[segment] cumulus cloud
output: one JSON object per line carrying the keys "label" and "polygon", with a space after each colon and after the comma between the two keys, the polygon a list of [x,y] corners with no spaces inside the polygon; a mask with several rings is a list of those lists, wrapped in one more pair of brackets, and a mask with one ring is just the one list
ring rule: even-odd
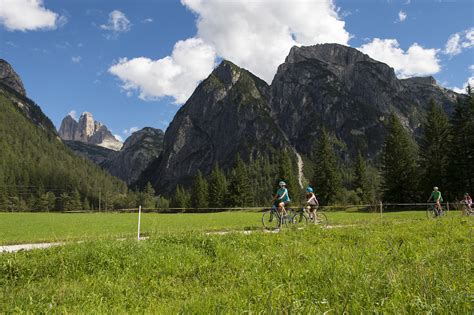
{"label": "cumulus cloud", "polygon": [[132,25],[124,13],[118,10],[113,11],[109,13],[108,23],[100,25],[100,28],[104,30],[112,32],[112,33],[106,36],[109,38],[113,38],[117,37],[120,33],[124,33],[130,31]]}
{"label": "cumulus cloud", "polygon": [[113,65],[108,69],[109,73],[117,76],[123,82],[122,87],[125,91],[138,91],[140,99],[147,100],[152,100],[167,96],[173,97],[178,104],[184,103],[201,80],[208,76],[215,66],[216,55],[213,48],[197,38],[192,38],[184,41],[180,41],[175,44],[171,56],[156,60],[144,57],[140,57],[131,59],[123,58]]}
{"label": "cumulus cloud", "polygon": [[67,114],[70,116],[75,120],[77,120],[77,114],[76,110],[72,110]]}
{"label": "cumulus cloud", "polygon": [[440,71],[440,67],[439,60],[437,56],[438,50],[436,49],[426,49],[415,43],[413,44],[405,51],[399,47],[399,42],[395,39],[383,39],[375,38],[370,42],[358,48],[361,51],[367,54],[374,59],[384,62],[395,69],[397,76],[404,78],[414,76],[423,76],[435,74]]}
{"label": "cumulus cloud", "polygon": [[6,29],[10,31],[25,31],[45,29],[54,29],[63,25],[67,22],[67,18],[45,8],[42,0],[0,0],[0,24],[3,24]]}
{"label": "cumulus cloud", "polygon": [[136,126],[134,127],[132,127],[128,129],[125,129],[123,132],[123,134],[128,135],[130,135],[135,132],[139,130],[140,129]]}
{"label": "cumulus cloud", "polygon": [[474,27],[464,31],[452,34],[448,39],[445,45],[444,53],[448,55],[453,56],[461,53],[465,49],[474,47]]}
{"label": "cumulus cloud", "polygon": [[82,59],[82,57],[80,56],[72,56],[71,59],[72,62],[75,63],[80,63]]}
{"label": "cumulus cloud", "polygon": [[338,10],[331,0],[258,1],[180,0],[184,5],[197,14],[198,37],[215,48],[218,55],[248,69],[255,74],[268,82],[271,82],[279,64],[283,63],[291,47],[295,45],[313,45],[319,43],[335,43],[346,44],[350,38],[349,34],[344,28],[345,22],[339,19]]}
{"label": "cumulus cloud", "polygon": [[401,22],[405,21],[407,17],[407,16],[406,12],[402,11],[399,11],[398,16],[399,20],[397,21]]}

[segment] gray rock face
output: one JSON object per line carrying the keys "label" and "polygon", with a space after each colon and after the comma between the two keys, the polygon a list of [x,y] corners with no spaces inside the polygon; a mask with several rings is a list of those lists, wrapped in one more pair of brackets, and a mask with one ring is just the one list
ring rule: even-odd
{"label": "gray rock face", "polygon": [[101,164],[102,167],[107,170],[113,175],[122,179],[129,185],[137,181],[140,174],[148,167],[151,162],[159,156],[163,149],[163,143],[164,133],[162,130],[149,127],[146,127],[134,133],[129,137],[127,138],[121,150],[110,155]]}
{"label": "gray rock face", "polygon": [[384,119],[393,111],[398,114],[407,127],[414,131],[418,129],[422,115],[431,97],[450,112],[458,94],[438,86],[432,77],[398,80],[393,69],[383,63],[374,60],[356,49],[336,44],[323,44],[306,47],[293,47],[284,64],[280,65],[271,86],[271,104],[272,110],[280,125],[299,152],[306,154],[311,152],[315,137],[323,126],[342,140],[342,154],[349,159],[359,149],[373,158],[380,152],[385,135]]}
{"label": "gray rock face", "polygon": [[117,151],[122,147],[122,143],[115,138],[107,128],[106,126],[101,124],[100,122],[94,121],[92,114],[85,111],[81,116],[78,122],[69,115],[64,118],[59,129],[59,137],[64,140],[77,141],[100,146]]}
{"label": "gray rock face", "polygon": [[90,144],[84,142],[68,140],[63,140],[64,143],[76,154],[85,158],[86,158],[99,165],[108,159],[115,151],[102,147],[96,145]]}
{"label": "gray rock face", "polygon": [[289,144],[275,121],[271,116],[268,102],[270,90],[267,84],[249,72],[236,66],[230,62],[224,60],[205,81],[201,83],[190,98],[178,112],[168,128],[164,137],[164,150],[162,154],[143,175],[141,179],[142,183],[149,181],[156,187],[159,193],[170,193],[175,187],[177,183],[189,185],[199,169],[205,174],[209,174],[216,160],[225,169],[232,167],[238,153],[245,160],[256,156],[260,153],[272,154],[284,148],[289,148]]}
{"label": "gray rock face", "polygon": [[26,96],[26,91],[21,80],[21,79],[8,62],[7,63],[4,59],[0,59],[0,82],[4,84],[23,96]]}

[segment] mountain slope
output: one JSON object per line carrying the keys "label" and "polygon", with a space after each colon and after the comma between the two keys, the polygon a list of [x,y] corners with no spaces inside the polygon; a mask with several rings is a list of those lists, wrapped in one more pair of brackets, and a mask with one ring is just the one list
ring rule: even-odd
{"label": "mountain slope", "polygon": [[151,162],[159,156],[163,149],[163,140],[164,134],[163,130],[147,127],[135,132],[131,136],[127,138],[121,150],[117,152],[113,152],[104,159],[100,164],[104,169],[108,171],[113,175],[123,179],[128,185],[136,182],[141,173],[148,167]]}
{"label": "mountain slope", "polygon": [[24,97],[7,90],[2,84],[0,88],[0,157],[0,207],[12,207],[11,209],[17,211],[22,208],[21,203],[30,205],[44,192],[50,191],[55,194],[56,204],[55,208],[61,208],[62,199],[58,199],[61,193],[71,193],[77,190],[82,200],[87,198],[90,203],[97,204],[99,192],[109,195],[125,193],[127,189],[125,183],[107,173],[87,160],[78,157],[62,143],[53,129],[47,127],[50,122],[39,107],[26,101]]}
{"label": "mountain slope", "polygon": [[247,71],[227,61],[223,61],[211,74],[208,78],[201,83],[190,98],[177,113],[167,130],[164,139],[164,150],[161,156],[142,175],[139,181],[142,185],[148,181],[152,182],[159,192],[171,193],[178,183],[184,185],[189,185],[199,169],[205,175],[209,174],[213,166],[217,161],[223,169],[230,169],[233,165],[237,154],[247,161],[260,155],[272,155],[283,149],[289,149],[290,145],[270,114],[270,109],[268,104],[269,94],[269,87],[266,83]]}

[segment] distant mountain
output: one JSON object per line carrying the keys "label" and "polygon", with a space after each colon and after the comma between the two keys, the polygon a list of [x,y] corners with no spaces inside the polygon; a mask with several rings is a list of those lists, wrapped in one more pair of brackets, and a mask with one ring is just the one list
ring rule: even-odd
{"label": "distant mountain", "polygon": [[62,140],[79,141],[84,143],[96,145],[116,151],[120,150],[123,144],[113,136],[106,126],[97,121],[94,121],[92,114],[85,111],[77,122],[73,117],[69,115],[64,118],[59,129],[59,135]]}
{"label": "distant mountain", "polygon": [[163,141],[164,133],[162,130],[149,127],[146,127],[138,131],[134,132],[131,136],[127,138],[121,150],[108,155],[106,159],[99,164],[113,175],[122,179],[129,185],[136,182],[141,173],[148,167],[151,162],[159,156],[163,149]]}
{"label": "distant mountain", "polygon": [[[226,170],[232,166],[237,152],[246,162],[257,156],[273,156],[282,150],[288,150],[303,155],[307,161],[311,161],[316,141],[323,127],[327,129],[336,142],[340,157],[347,162],[352,161],[359,150],[370,159],[378,159],[386,133],[386,120],[391,112],[396,112],[407,129],[417,134],[430,99],[442,105],[447,112],[451,112],[458,97],[462,96],[438,85],[432,77],[397,79],[394,69],[383,63],[375,60],[355,49],[337,44],[325,44],[305,47],[293,47],[285,61],[279,68],[270,86],[251,73],[225,60],[217,67],[211,75],[198,86],[190,98],[177,113],[166,132],[164,139],[164,151],[141,176],[139,182],[142,186],[149,180],[159,192],[170,193],[179,184],[189,187],[198,170],[207,176],[216,162]],[[298,155],[300,167],[302,162]]]}
{"label": "distant mountain", "polygon": [[[100,166],[111,174],[123,180],[130,185],[136,181],[141,173],[149,166],[150,162],[157,158],[163,150],[163,141],[164,133],[162,130],[149,127],[146,127],[133,133],[128,137],[119,151],[112,150],[102,146],[80,141],[62,140],[68,147],[78,155],[88,159]],[[67,120],[74,120],[68,115],[63,121],[63,129],[65,134],[71,134],[71,131],[65,127],[71,125]]]}

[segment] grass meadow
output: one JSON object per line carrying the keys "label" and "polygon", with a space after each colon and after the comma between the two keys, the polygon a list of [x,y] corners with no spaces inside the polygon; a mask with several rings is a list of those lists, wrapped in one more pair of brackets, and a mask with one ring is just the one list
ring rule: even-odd
{"label": "grass meadow", "polygon": [[[0,311],[7,313],[125,313],[300,313],[439,313],[471,314],[473,310],[474,292],[473,257],[473,219],[454,214],[439,220],[426,220],[423,212],[402,212],[380,215],[365,213],[328,213],[330,224],[340,226],[326,229],[313,225],[301,230],[284,229],[279,233],[263,233],[260,228],[260,213],[227,212],[210,214],[144,214],[142,218],[143,230],[150,238],[145,241],[134,241],[137,214],[0,214],[0,238],[4,244],[37,240],[71,240],[66,246],[0,255]],[[203,231],[254,229],[253,233],[207,234]],[[122,241],[115,240],[119,236],[129,237]],[[81,239],[86,242],[71,242]]]}

